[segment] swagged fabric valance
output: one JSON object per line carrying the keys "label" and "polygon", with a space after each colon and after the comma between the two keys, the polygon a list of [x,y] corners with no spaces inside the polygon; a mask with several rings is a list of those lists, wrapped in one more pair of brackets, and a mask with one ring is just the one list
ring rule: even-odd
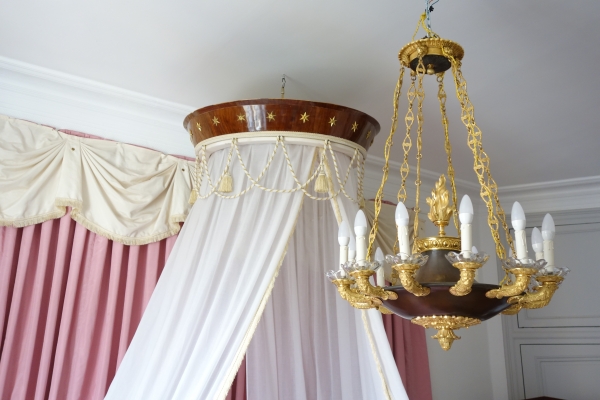
{"label": "swagged fabric valance", "polygon": [[22,227],[65,216],[66,207],[72,207],[71,217],[91,231],[126,245],[140,245],[158,241],[178,233],[189,211],[188,200],[192,185],[194,163],[186,160],[147,149],[112,141],[80,137],[64,133],[52,128],[0,115],[0,226]]}

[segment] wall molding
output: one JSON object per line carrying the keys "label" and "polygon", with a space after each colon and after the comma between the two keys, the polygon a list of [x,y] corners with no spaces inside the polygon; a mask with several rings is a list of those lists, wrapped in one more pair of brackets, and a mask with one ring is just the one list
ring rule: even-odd
{"label": "wall molding", "polygon": [[[600,176],[595,176],[528,184],[499,187],[498,191],[500,199],[506,212],[510,212],[513,201],[519,201],[527,213],[536,213],[565,210],[576,210],[600,208]],[[384,158],[373,156],[368,156],[365,167],[365,196],[374,196],[380,185]],[[397,191],[401,183],[399,171],[401,163],[394,161],[389,161],[390,172],[385,190],[386,199],[395,201]],[[479,198],[479,186],[477,182],[456,179],[456,184],[459,195],[466,194]],[[438,180],[441,173],[421,169],[422,192],[427,196],[434,184]],[[414,193],[414,183],[415,177],[414,168],[412,165],[407,184],[408,193]]]}
{"label": "wall molding", "polygon": [[[157,149],[169,154],[194,156],[192,147],[182,125],[183,118],[195,107],[170,102],[113,86],[0,56],[0,114],[51,126],[60,129],[70,129],[114,140]],[[501,187],[498,192],[505,208],[517,200],[522,204],[526,212],[537,212],[596,208],[600,207],[600,175],[566,180]],[[381,181],[383,158],[369,155],[365,167],[365,197],[374,197]],[[385,191],[386,199],[394,201],[401,182],[399,174],[400,162],[390,161],[390,173]],[[422,169],[422,193],[427,196],[441,173]],[[466,194],[476,197],[480,196],[477,182],[456,179],[459,195]],[[415,192],[414,166],[406,184],[409,196]],[[152,139],[149,138],[148,132],[152,132]]]}
{"label": "wall molding", "polygon": [[[365,174],[364,185],[365,197],[374,197],[381,183],[382,174],[382,170],[384,163],[384,159],[376,156],[368,155],[365,165]],[[396,201],[397,192],[401,184],[400,169],[402,163],[395,161],[389,161],[389,173],[384,192],[386,200],[392,201]],[[429,195],[433,186],[438,180],[441,174],[430,170],[421,169],[421,190],[423,202],[425,197]],[[463,194],[468,194],[471,196],[479,196],[479,185],[475,182],[468,181],[460,179],[455,179],[459,198]],[[411,165],[409,174],[406,184],[408,197],[414,196],[416,175],[415,172],[415,167]],[[442,172],[447,175],[446,171]]]}
{"label": "wall molding", "polygon": [[534,212],[568,210],[579,210],[600,207],[600,176],[585,177],[521,185],[508,186],[499,188],[499,192],[502,201],[506,201],[510,204],[518,200],[524,208],[526,212]]}
{"label": "wall molding", "polygon": [[[75,130],[109,139],[146,147],[157,148],[168,154],[193,156],[193,148],[189,142],[189,137],[183,127],[183,120],[195,107],[174,103],[102,83],[3,57],[0,57],[0,113],[9,116],[51,126],[55,128]],[[147,132],[153,132],[150,140]]]}

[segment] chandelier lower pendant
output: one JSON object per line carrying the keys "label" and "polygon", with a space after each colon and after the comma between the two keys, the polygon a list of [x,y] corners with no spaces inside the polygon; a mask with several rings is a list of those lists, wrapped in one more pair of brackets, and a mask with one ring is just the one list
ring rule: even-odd
{"label": "chandelier lower pendant", "polygon": [[[449,350],[456,339],[461,339],[453,331],[476,325],[501,313],[512,315],[522,310],[546,307],[569,270],[554,266],[554,222],[548,213],[544,219],[541,232],[534,227],[532,241],[535,258],[529,258],[525,233],[526,217],[518,201],[512,206],[511,217],[515,238],[511,236],[504,211],[498,198],[497,187],[489,168],[489,160],[481,141],[482,134],[475,121],[474,110],[467,93],[467,85],[460,68],[464,52],[460,44],[441,38],[430,30],[423,14],[419,23],[428,32],[425,38],[412,41],[399,51],[401,69],[393,100],[394,111],[391,130],[385,145],[385,162],[381,184],[375,199],[375,217],[367,240],[368,227],[362,210],[358,212],[354,225],[355,238],[344,220],[338,236],[340,247],[340,269],[329,271],[327,276],[337,288],[340,295],[355,308],[364,309],[376,308],[383,313],[392,313],[424,327],[437,329],[436,338],[444,350]],[[445,104],[444,75],[447,70],[451,70],[461,111],[461,118],[467,130],[467,143],[472,152],[481,195],[488,212],[487,220],[495,245],[496,253],[505,271],[505,278],[498,284],[486,284],[475,281],[476,271],[484,266],[490,256],[472,246],[473,207],[469,195],[464,196],[458,209]],[[425,96],[423,80],[426,75],[435,75],[438,85],[438,97],[448,163],[447,175],[450,182],[451,192],[446,189],[446,175],[441,176],[427,201],[430,208],[428,217],[440,230],[436,237],[419,238],[420,162],[422,155],[423,100]],[[404,156],[400,171],[402,183],[397,195],[396,224],[398,228],[397,254],[384,256],[378,248],[371,262],[385,184],[389,173],[388,161],[398,122],[398,106],[405,69],[409,71],[408,108],[405,118],[406,132],[402,145]],[[408,161],[413,139],[411,131],[416,118],[416,190],[411,247],[409,228],[409,214],[404,204],[407,200],[406,183],[410,170]],[[382,266],[386,261],[392,265],[391,286],[385,286]],[[460,237],[446,236],[445,229],[453,219]],[[508,256],[500,237],[502,230],[512,254]],[[369,280],[374,274],[377,278],[374,286]]]}

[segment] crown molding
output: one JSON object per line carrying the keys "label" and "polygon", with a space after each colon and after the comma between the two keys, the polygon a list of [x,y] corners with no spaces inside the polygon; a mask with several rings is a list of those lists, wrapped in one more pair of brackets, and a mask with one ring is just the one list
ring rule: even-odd
{"label": "crown molding", "polygon": [[[506,211],[510,209],[506,206],[518,200],[526,211],[537,213],[552,211],[592,209],[600,207],[600,176],[579,178],[499,187],[498,191],[500,199]],[[365,166],[364,193],[367,198],[374,197],[381,182],[384,159],[380,157],[368,156]],[[392,171],[399,171],[401,164],[395,161],[389,161],[390,173],[384,191],[385,199],[396,201],[396,192],[402,182],[399,174]],[[458,192],[479,198],[479,183],[455,179]],[[427,194],[439,178],[440,173],[421,169],[421,175],[422,187],[426,188]],[[409,197],[414,194],[415,169],[412,165],[408,180],[407,190]]]}
{"label": "crown molding", "polygon": [[186,115],[193,111],[194,107],[177,104],[105,84],[0,56],[0,114],[52,126],[58,129],[67,129],[79,131],[109,139],[157,149],[169,154],[194,156],[193,150],[182,124]]}
{"label": "crown molding", "polygon": [[499,188],[499,192],[502,201],[510,204],[515,201],[519,201],[526,212],[546,212],[551,211],[593,209],[600,207],[600,176],[592,176],[571,179],[534,183],[530,184],[507,186]]}
{"label": "crown molding", "polygon": [[[366,198],[374,197],[381,183],[382,171],[385,160],[380,157],[368,155],[365,164],[364,193]],[[385,199],[396,201],[397,192],[401,184],[401,178],[399,172],[402,163],[395,161],[389,161],[389,174],[384,191]],[[421,187],[428,193],[435,183],[439,180],[441,173],[436,172],[424,169],[421,169]],[[472,196],[479,196],[479,185],[475,182],[471,182],[460,179],[455,179],[457,191]],[[415,183],[416,175],[414,166],[410,166],[410,172],[407,181],[407,192],[410,196],[415,194]]]}
{"label": "crown molding", "polygon": [[[193,149],[181,123],[186,115],[193,111],[194,107],[170,102],[113,86],[0,56],[0,114],[51,126],[60,129],[67,129],[79,131],[109,139],[157,149],[166,153],[194,157]],[[539,212],[565,210],[591,209],[600,207],[600,175],[565,180],[499,187],[499,194],[502,202],[506,205],[518,200],[528,212]],[[380,185],[384,160],[380,157],[368,156],[365,166],[364,188],[366,197],[374,197]],[[395,200],[401,181],[399,173],[390,173],[384,194],[388,200]],[[458,191],[476,197],[480,196],[478,182],[455,179]],[[431,188],[439,178],[440,173],[421,169],[421,180],[424,188]],[[412,165],[407,187],[408,196],[415,195],[414,169]],[[390,171],[399,171],[401,164],[391,160],[389,164]]]}

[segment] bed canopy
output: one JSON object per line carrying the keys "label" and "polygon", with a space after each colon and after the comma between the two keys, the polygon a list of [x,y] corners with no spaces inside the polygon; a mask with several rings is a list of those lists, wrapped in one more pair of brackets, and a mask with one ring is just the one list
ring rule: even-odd
{"label": "bed canopy", "polygon": [[383,326],[379,310],[355,310],[331,288],[323,273],[340,265],[335,253],[338,225],[351,220],[364,203],[362,189],[366,152],[379,130],[378,122],[362,112],[337,105],[295,100],[274,100],[262,99],[231,102],[202,108],[189,115],[183,122],[196,151],[194,186],[190,200],[195,203],[183,227],[130,346],[106,395],[108,400],[157,398],[224,399],[245,353],[247,358],[247,387],[249,399],[305,398],[316,399],[364,399],[368,398],[407,399]]}

